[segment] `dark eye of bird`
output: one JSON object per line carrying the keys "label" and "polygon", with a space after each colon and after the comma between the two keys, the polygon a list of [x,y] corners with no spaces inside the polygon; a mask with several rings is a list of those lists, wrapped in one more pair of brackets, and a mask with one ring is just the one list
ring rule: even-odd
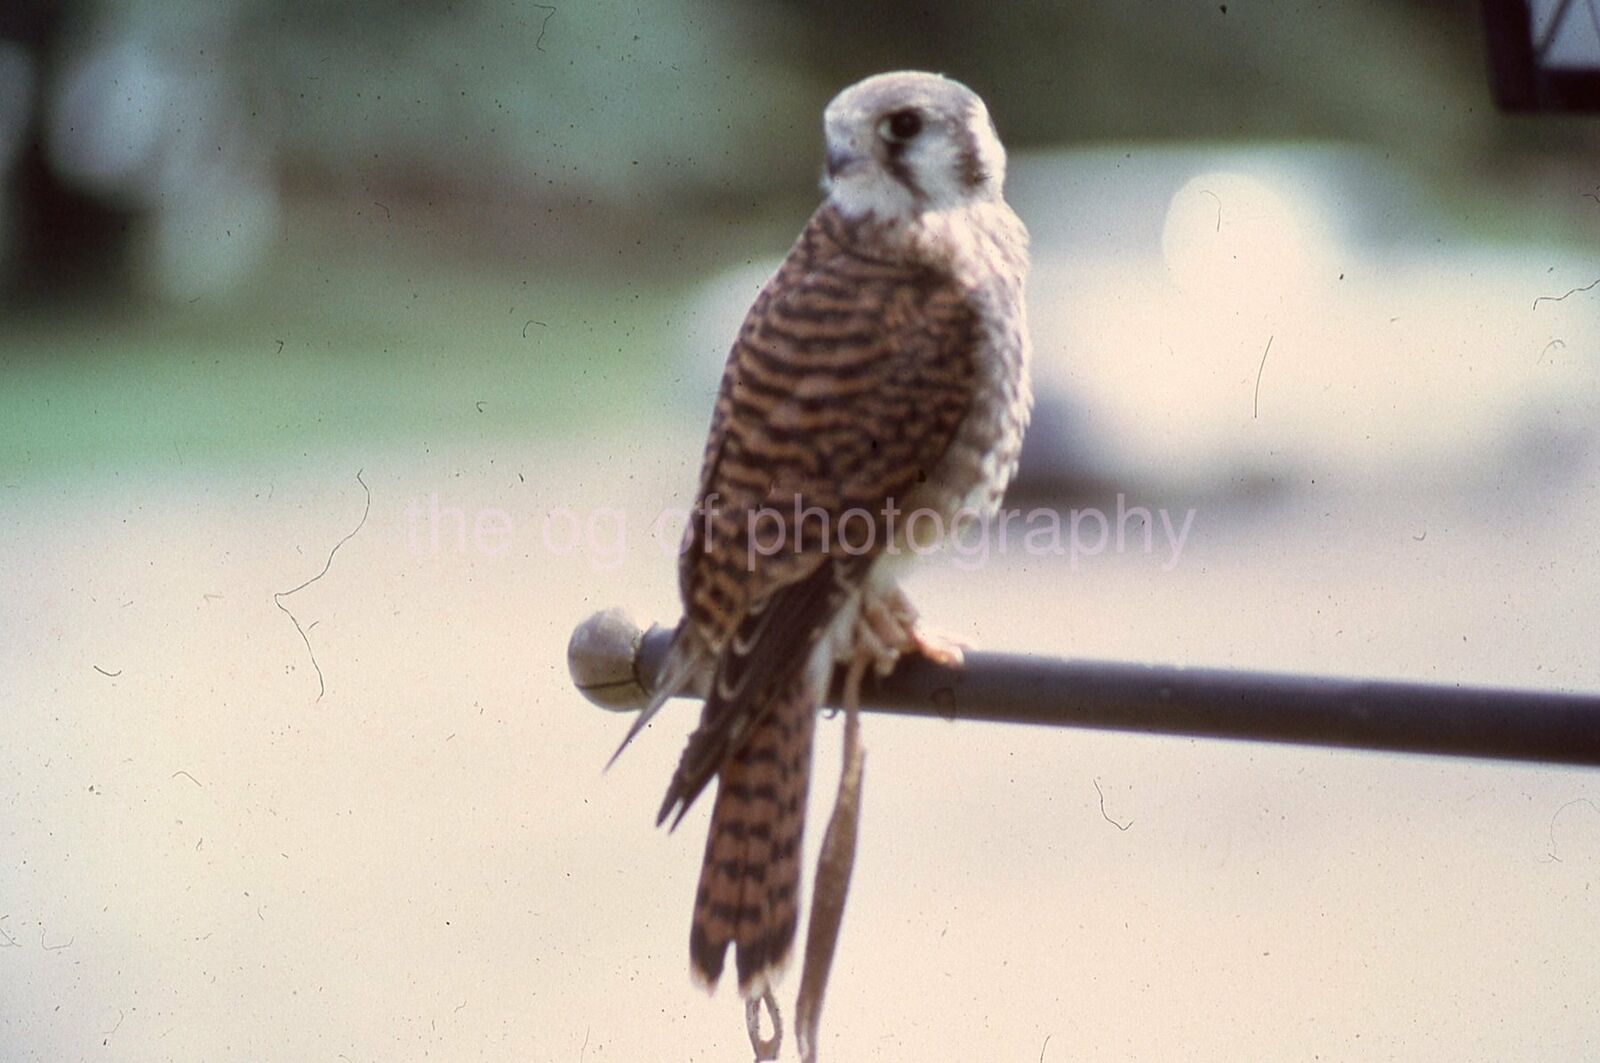
{"label": "dark eye of bird", "polygon": [[894,139],[902,141],[908,140],[916,136],[921,130],[923,126],[922,118],[916,111],[907,109],[895,112],[888,117],[888,128],[891,135]]}

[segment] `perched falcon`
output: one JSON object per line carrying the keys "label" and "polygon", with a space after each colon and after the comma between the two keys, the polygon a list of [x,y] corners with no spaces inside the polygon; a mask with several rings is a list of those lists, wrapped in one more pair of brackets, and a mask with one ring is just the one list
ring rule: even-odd
{"label": "perched falcon", "polygon": [[[654,697],[629,736],[698,674],[712,677],[703,713],[671,781],[658,821],[683,814],[715,776],[719,782],[694,910],[690,947],[693,974],[713,988],[733,942],[741,991],[748,998],[764,993],[791,951],[799,911],[801,845],[815,715],[836,664],[867,654],[885,672],[904,651],[953,656],[917,630],[915,614],[895,583],[896,566],[915,555],[905,538],[909,513],[930,510],[945,531],[993,512],[1014,471],[1031,404],[1022,285],[1027,266],[1027,232],[1001,196],[1006,158],[982,99],[958,82],[925,72],[874,76],[842,92],[826,108],[826,199],[755,300],[733,344],[714,409],[698,495],[679,564],[684,613]],[[925,549],[931,520],[917,522],[918,549]]]}

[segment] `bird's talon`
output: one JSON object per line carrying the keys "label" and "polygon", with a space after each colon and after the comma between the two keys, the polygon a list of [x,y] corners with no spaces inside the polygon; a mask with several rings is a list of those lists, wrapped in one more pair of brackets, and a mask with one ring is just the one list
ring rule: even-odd
{"label": "bird's talon", "polygon": [[943,667],[956,668],[963,665],[966,646],[956,639],[920,630],[913,630],[911,637],[915,651],[933,663]]}

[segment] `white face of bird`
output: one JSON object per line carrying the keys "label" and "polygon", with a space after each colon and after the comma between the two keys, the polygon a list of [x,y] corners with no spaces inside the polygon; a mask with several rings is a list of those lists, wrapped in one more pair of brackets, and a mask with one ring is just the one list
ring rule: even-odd
{"label": "white face of bird", "polygon": [[921,212],[949,210],[1001,196],[1006,156],[982,99],[958,82],[931,73],[903,72],[875,76],[844,90],[828,106],[824,115],[827,155],[825,188],[832,202],[847,216],[870,213],[884,220],[909,218]]}

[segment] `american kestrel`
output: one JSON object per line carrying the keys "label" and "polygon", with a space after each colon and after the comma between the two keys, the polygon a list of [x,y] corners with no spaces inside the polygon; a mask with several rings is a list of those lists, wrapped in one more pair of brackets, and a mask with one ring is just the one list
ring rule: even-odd
{"label": "american kestrel", "polygon": [[636,721],[630,739],[664,701],[703,674],[712,677],[702,714],[668,788],[658,819],[678,821],[715,776],[719,781],[689,937],[692,973],[712,989],[733,943],[741,992],[748,999],[763,995],[790,953],[799,912],[801,847],[815,717],[836,663],[867,655],[885,672],[902,652],[924,652],[949,660],[951,652],[922,634],[895,578],[901,564],[927,548],[933,520],[916,521],[916,544],[907,541],[908,516],[926,509],[946,533],[993,513],[1014,471],[1031,406],[1023,285],[1027,264],[1027,231],[1001,196],[1006,157],[983,101],[961,83],[931,73],[905,72],[874,76],[843,91],[825,108],[826,198],[748,312],[726,362],[679,569],[684,612],[652,702]]}

